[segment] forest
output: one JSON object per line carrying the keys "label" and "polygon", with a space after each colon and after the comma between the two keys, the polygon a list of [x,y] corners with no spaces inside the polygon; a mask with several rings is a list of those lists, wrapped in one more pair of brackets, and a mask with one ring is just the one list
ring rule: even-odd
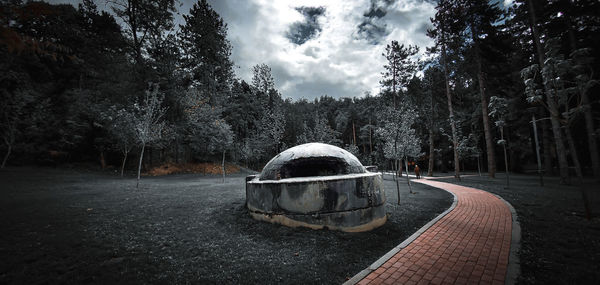
{"label": "forest", "polygon": [[322,142],[342,147],[357,156],[364,165],[376,165],[381,169],[399,169],[416,164],[429,173],[449,172],[458,177],[463,171],[481,171],[493,178],[499,172],[557,175],[564,184],[590,175],[600,180],[600,161],[597,138],[599,132],[599,95],[600,2],[595,0],[567,1],[515,0],[508,9],[501,9],[496,1],[439,0],[427,34],[435,44],[424,48],[392,40],[381,53],[387,63],[381,67],[381,93],[336,99],[321,93],[316,100],[292,99],[278,91],[270,67],[258,61],[252,68],[253,76],[250,83],[235,76],[227,24],[206,0],[200,0],[188,11],[182,12],[184,23],[175,25],[176,0],[116,0],[100,4],[87,0],[78,5],[12,0],[0,3],[0,122],[2,165],[59,165],[77,163],[92,163],[103,168],[112,167],[121,173],[154,167],[166,163],[227,162],[258,170],[276,154],[292,146],[309,142]]}

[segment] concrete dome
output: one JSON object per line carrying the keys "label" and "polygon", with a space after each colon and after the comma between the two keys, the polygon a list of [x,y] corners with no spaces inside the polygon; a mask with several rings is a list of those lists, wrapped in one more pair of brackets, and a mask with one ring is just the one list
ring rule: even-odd
{"label": "concrete dome", "polygon": [[252,218],[293,227],[301,226],[316,229],[324,228],[352,232],[367,231],[383,225],[387,219],[385,208],[385,195],[381,174],[367,171],[357,158],[347,151],[335,146],[319,143],[309,143],[287,149],[270,160],[259,175],[251,175],[246,178],[246,205]]}
{"label": "concrete dome", "polygon": [[340,175],[365,173],[366,171],[364,167],[358,159],[351,153],[341,148],[332,145],[320,143],[307,143],[290,148],[282,152],[270,160],[265,166],[259,177],[260,180],[275,180],[288,178],[322,176]]}

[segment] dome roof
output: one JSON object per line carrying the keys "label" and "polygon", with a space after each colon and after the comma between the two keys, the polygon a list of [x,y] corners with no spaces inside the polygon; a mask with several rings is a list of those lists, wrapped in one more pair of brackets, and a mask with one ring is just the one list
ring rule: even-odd
{"label": "dome roof", "polygon": [[290,148],[282,152],[273,158],[265,165],[259,177],[260,180],[273,180],[297,177],[324,176],[362,173],[366,172],[365,168],[355,156],[349,152],[341,148],[332,145],[321,143],[308,143]]}

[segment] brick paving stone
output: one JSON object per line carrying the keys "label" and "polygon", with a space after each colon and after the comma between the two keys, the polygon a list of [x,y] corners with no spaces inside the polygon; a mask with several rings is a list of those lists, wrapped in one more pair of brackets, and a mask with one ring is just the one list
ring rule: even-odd
{"label": "brick paving stone", "polygon": [[504,284],[506,276],[511,239],[512,219],[508,206],[501,200],[489,193],[478,189],[423,179],[413,181],[444,189],[456,195],[457,199],[456,207],[439,220],[410,244],[398,252],[391,258],[364,278],[358,284]]}

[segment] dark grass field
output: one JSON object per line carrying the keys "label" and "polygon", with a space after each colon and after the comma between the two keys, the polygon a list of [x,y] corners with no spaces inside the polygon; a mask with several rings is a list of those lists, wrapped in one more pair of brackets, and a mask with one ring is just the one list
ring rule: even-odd
{"label": "dark grass field", "polygon": [[600,284],[600,184],[587,179],[583,185],[586,190],[590,199],[590,204],[594,215],[590,221],[586,217],[579,185],[560,185],[558,179],[545,177],[545,187],[540,187],[538,176],[510,175],[510,184],[506,189],[506,176],[501,172],[495,179],[491,179],[486,176],[465,176],[460,183],[453,178],[439,180],[477,188],[499,195],[512,204],[517,212],[522,232],[520,257],[521,267],[521,275],[518,280],[518,284]]}
{"label": "dark grass field", "polygon": [[402,189],[402,204],[398,207],[394,181],[385,181],[390,220],[382,227],[368,233],[349,233],[288,228],[251,219],[245,209],[244,175],[228,176],[223,184],[219,176],[179,175],[143,178],[139,189],[135,189],[135,180],[93,171],[43,168],[10,168],[0,171],[0,225],[2,232],[0,239],[0,283],[17,284],[64,283],[128,283],[263,284],[267,283],[308,284],[340,284],[369,265],[451,205],[452,197],[446,192],[415,183],[413,189],[417,194],[409,194],[405,183],[401,183]]}

